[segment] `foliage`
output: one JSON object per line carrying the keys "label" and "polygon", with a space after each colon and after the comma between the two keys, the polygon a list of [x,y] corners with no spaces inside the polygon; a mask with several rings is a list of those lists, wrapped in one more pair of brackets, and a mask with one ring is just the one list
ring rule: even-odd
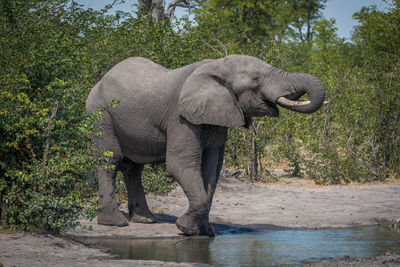
{"label": "foliage", "polygon": [[[176,183],[172,177],[168,175],[166,170],[165,163],[161,165],[145,165],[142,175],[142,182],[145,193],[150,193],[160,195],[165,195],[169,192],[176,187]],[[123,201],[127,201],[128,195],[123,176],[121,172],[119,172],[116,180],[117,188],[116,190],[119,202]]]}
{"label": "foliage", "polygon": [[[92,128],[93,120],[77,114],[75,108],[82,105],[82,101],[70,94],[76,86],[57,79],[42,89],[33,90],[28,79],[25,75],[11,75],[2,79],[0,100],[3,104],[0,117],[0,126],[2,130],[1,159],[0,167],[2,179],[0,183],[2,213],[3,223],[16,226],[17,229],[32,231],[38,229],[58,233],[60,229],[76,225],[75,220],[83,211],[82,205],[88,199],[92,197],[92,193],[87,190],[87,181],[86,176],[94,161],[87,151],[87,146],[90,142],[89,135]],[[45,96],[48,91],[56,92],[63,91],[64,96],[60,98]],[[50,106],[52,100],[58,100],[58,113],[55,105]],[[34,91],[36,98],[29,94]],[[80,136],[79,142],[74,136]],[[51,112],[56,115],[50,117]]]}
{"label": "foliage", "polygon": [[[66,1],[50,2],[51,1],[24,2],[4,1],[2,5],[2,21],[0,41],[2,48],[1,52],[0,95],[1,106],[0,121],[2,140],[0,147],[0,173],[1,211],[2,223],[23,230],[46,230],[57,234],[60,229],[76,226],[75,220],[83,211],[82,204],[93,195],[86,190],[86,174],[94,161],[87,152],[87,146],[90,142],[88,136],[93,120],[83,115],[84,96],[87,90],[82,82],[70,80],[71,75],[79,72],[74,63],[79,63],[79,55],[70,47],[76,37],[72,33],[72,28],[60,18],[66,14],[63,10],[52,10],[57,5],[61,5]],[[81,136],[79,140],[74,136]]]}
{"label": "foliage", "polygon": [[148,166],[146,165],[144,169],[143,178],[143,186],[146,193],[153,193],[161,195],[164,195],[172,190],[176,185],[172,177],[168,175],[165,165],[153,166]]}
{"label": "foliage", "polygon": [[400,41],[397,37],[400,33],[400,2],[397,0],[393,0],[392,7],[387,13],[378,11],[374,8],[364,8],[353,16],[361,23],[356,29],[354,36],[354,40],[357,46],[357,51],[361,55],[360,62],[362,73],[365,78],[365,86],[369,87],[370,96],[365,104],[372,106],[368,112],[368,116],[372,123],[370,130],[371,134],[370,141],[367,147],[368,152],[372,155],[369,166],[376,176],[385,176],[399,173],[400,149],[400,138],[398,134],[400,129]]}
{"label": "foliage", "polygon": [[305,72],[314,74],[322,80],[327,90],[327,99],[331,102],[313,115],[298,114],[282,109],[279,119],[261,118],[248,130],[231,128],[226,150],[226,164],[235,168],[244,169],[250,181],[259,180],[266,182],[268,173],[265,169],[283,161],[287,161],[292,170],[292,175],[304,175],[320,183],[347,183],[353,181],[361,182],[379,180],[399,176],[399,141],[397,133],[399,129],[398,60],[398,41],[394,34],[398,29],[398,3],[387,13],[370,8],[365,8],[355,15],[362,24],[356,28],[354,36],[355,43],[346,43],[336,36],[335,20],[321,19],[314,24],[314,37],[310,43],[296,41],[285,43],[257,40],[246,44],[240,49],[246,54],[254,55],[282,69],[293,72]]}
{"label": "foliage", "polygon": [[[233,1],[221,0],[212,1],[204,0],[197,1],[200,7],[195,11],[196,17],[196,21],[200,27],[204,27],[210,30],[214,33],[216,38],[224,41],[237,42],[244,44],[251,42],[256,38],[274,39],[279,41],[293,37],[303,39],[311,40],[313,23],[321,16],[320,10],[324,8],[324,4],[327,0],[304,0],[300,1],[296,0],[284,1],[275,0],[271,1],[262,1],[250,0],[242,1],[237,0]],[[304,27],[306,27],[306,35],[302,32]]]}
{"label": "foliage", "polygon": [[[397,46],[391,46],[397,39],[391,39],[392,33],[397,30],[398,20],[398,6],[386,13],[377,11],[373,8],[363,8],[361,12],[355,15],[361,23],[357,28],[354,36],[356,44],[347,44],[336,37],[332,21],[321,20],[316,27],[317,34],[313,42],[315,49],[310,52],[313,62],[309,70],[322,79],[328,90],[328,98],[331,102],[319,112],[322,116],[315,116],[311,117],[318,126],[315,131],[312,138],[303,135],[311,128],[305,125],[301,126],[297,134],[301,137],[297,146],[308,150],[301,161],[309,177],[321,183],[345,183],[353,181],[363,182],[377,180],[383,180],[391,176],[398,176],[399,155],[399,140],[395,132],[399,131],[399,120],[398,67],[399,51]],[[387,55],[388,47],[393,47],[389,56]]]}

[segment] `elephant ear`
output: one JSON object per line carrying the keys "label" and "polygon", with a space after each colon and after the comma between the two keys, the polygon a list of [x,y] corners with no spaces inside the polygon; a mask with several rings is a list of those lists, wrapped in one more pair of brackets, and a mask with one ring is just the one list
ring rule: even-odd
{"label": "elephant ear", "polygon": [[209,63],[200,67],[189,76],[184,83],[180,93],[178,105],[180,115],[193,124],[206,124],[223,126],[227,127],[242,126],[246,123],[242,112],[237,103],[236,96],[227,88],[223,79],[218,76],[218,72],[210,65],[214,65],[213,63]]}

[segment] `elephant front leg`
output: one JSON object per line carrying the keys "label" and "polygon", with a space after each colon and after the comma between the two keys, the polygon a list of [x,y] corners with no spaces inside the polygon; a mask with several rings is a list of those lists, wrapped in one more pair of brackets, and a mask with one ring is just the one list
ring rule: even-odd
{"label": "elephant front leg", "polygon": [[189,207],[185,214],[179,217],[176,222],[177,227],[186,235],[203,235],[214,236],[215,232],[212,226],[209,222],[209,217],[208,217],[210,205],[209,204],[207,193],[204,187],[202,178],[200,170],[194,170],[191,166],[186,169],[182,169],[181,175],[177,176],[177,180],[187,196],[189,201]]}
{"label": "elephant front leg", "polygon": [[204,179],[204,186],[206,190],[209,207],[208,211],[210,211],[214,194],[220,174],[223,163],[224,151],[224,145],[219,146],[221,147],[215,148],[211,148],[207,149],[203,152],[202,163],[202,175]]}
{"label": "elephant front leg", "polygon": [[176,133],[169,135],[173,137],[168,144],[166,161],[168,172],[175,177],[185,193],[189,201],[189,207],[185,214],[178,218],[176,222],[177,227],[186,235],[203,235],[214,236],[214,228],[210,225],[208,216],[210,207],[209,203],[209,199],[205,188],[201,170],[202,149],[194,132],[188,131],[183,133]]}

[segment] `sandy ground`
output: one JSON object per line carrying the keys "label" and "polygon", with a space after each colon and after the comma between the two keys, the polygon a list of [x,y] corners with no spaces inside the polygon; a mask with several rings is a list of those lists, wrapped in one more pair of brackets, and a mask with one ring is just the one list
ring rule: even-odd
{"label": "sandy ground", "polygon": [[[354,186],[316,186],[313,182],[294,178],[283,178],[279,183],[264,185],[244,184],[233,178],[223,178],[219,184],[214,199],[210,215],[210,221],[214,223],[260,229],[345,227],[366,225],[389,224],[393,219],[400,218],[400,184],[381,184]],[[188,202],[182,190],[178,187],[167,196],[148,196],[147,198],[150,209],[154,212],[159,223],[155,224],[142,224],[132,223],[127,227],[111,227],[97,225],[95,221],[91,222],[83,221],[82,225],[94,227],[92,231],[80,230],[74,231],[73,235],[90,237],[103,236],[119,236],[127,238],[154,237],[178,237],[180,232],[173,223],[175,219],[185,212],[188,206]],[[120,208],[127,212],[127,207],[124,203]]]}
{"label": "sandy ground", "polygon": [[[241,228],[229,228],[232,226],[261,229],[292,228],[311,228],[340,227],[382,224],[389,224],[394,219],[400,218],[400,184],[379,184],[355,186],[317,186],[309,181],[292,178],[282,178],[279,183],[264,185],[243,184],[234,178],[222,178],[217,189],[210,215],[210,221],[215,223],[217,232]],[[197,264],[178,264],[149,261],[115,260],[115,256],[106,251],[88,247],[69,239],[56,238],[49,236],[26,234],[22,235],[8,234],[1,234],[0,239],[0,262],[5,266],[144,266],[202,266]],[[82,225],[93,228],[93,230],[78,229],[67,234],[70,238],[82,240],[101,237],[118,238],[135,238],[162,237],[183,238],[174,223],[175,219],[186,211],[188,203],[181,189],[177,188],[167,196],[162,197],[151,195],[147,197],[150,209],[156,214],[157,224],[145,224],[131,223],[126,227],[114,227],[98,225],[94,222],[82,221]],[[384,255],[369,259],[341,259],[319,263],[312,266],[344,266],[348,265],[361,266],[400,266],[400,255]],[[121,209],[126,211],[126,204],[122,204]]]}
{"label": "sandy ground", "polygon": [[382,255],[377,257],[367,258],[358,258],[354,259],[347,257],[342,258],[333,260],[322,261],[322,262],[305,265],[305,267],[349,267],[347,266],[356,267],[372,267],[379,266],[392,267],[396,267],[400,266],[400,255]]}

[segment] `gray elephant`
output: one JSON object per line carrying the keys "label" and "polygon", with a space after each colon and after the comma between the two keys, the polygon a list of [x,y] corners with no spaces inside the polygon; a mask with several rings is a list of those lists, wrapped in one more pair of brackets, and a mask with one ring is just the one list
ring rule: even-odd
{"label": "gray elephant", "polygon": [[[110,163],[116,166],[114,170],[102,168],[98,169],[99,198],[100,209],[97,220],[99,224],[119,226],[125,226],[129,223],[118,208],[115,193],[115,181],[117,170],[122,172],[127,186],[129,214],[131,221],[149,223],[154,222],[154,217],[147,205],[142,185],[141,176],[144,164],[165,162],[168,171],[179,183],[189,200],[189,208],[176,222],[177,227],[186,235],[214,235],[214,231],[209,222],[209,214],[214,193],[223,161],[224,149],[228,127],[247,125],[253,116],[278,116],[279,112],[276,104],[294,111],[305,113],[311,113],[319,109],[324,102],[325,90],[322,83],[314,76],[307,74],[291,74],[278,69],[254,57],[239,55],[230,55],[223,58],[198,62],[181,68],[170,70],[143,58],[129,58],[114,66],[92,89],[86,101],[87,113],[103,108],[102,119],[98,124],[102,130],[102,137],[94,143],[98,149],[112,151],[113,155]],[[298,101],[299,97],[307,93],[309,101]],[[110,104],[114,99],[119,99],[120,104],[113,108]]]}

